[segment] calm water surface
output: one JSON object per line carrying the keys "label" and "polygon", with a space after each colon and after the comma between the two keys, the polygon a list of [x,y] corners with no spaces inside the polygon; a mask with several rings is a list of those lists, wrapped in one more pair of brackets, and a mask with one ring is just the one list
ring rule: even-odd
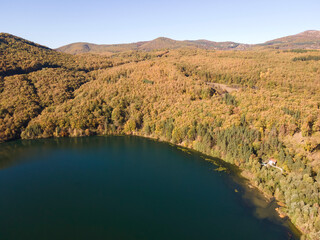
{"label": "calm water surface", "polygon": [[267,218],[258,218],[255,207],[243,198],[245,189],[232,178],[230,173],[215,171],[216,166],[202,158],[200,154],[194,153],[189,154],[167,144],[136,137],[91,137],[22,141],[18,141],[0,144],[0,240],[13,240],[100,239],[138,240],[147,239],[193,239],[197,240],[206,239],[226,240],[230,239],[275,240],[295,239],[289,229]]}

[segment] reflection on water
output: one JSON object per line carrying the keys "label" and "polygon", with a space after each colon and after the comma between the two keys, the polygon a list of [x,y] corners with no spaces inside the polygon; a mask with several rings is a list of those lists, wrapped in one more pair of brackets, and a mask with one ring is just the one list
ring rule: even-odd
{"label": "reflection on water", "polygon": [[[58,149],[73,149],[73,150],[90,148],[90,138],[54,138],[50,139],[25,140],[18,140],[0,144],[0,169],[24,162],[31,161],[33,156],[42,155],[48,154],[51,150]],[[100,141],[96,141],[98,147],[104,144],[104,143]]]}

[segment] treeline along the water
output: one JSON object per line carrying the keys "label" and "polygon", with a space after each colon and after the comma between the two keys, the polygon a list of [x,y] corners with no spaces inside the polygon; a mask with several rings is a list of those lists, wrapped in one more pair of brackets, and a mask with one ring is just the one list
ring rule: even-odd
{"label": "treeline along the water", "polygon": [[[6,141],[21,138],[31,139],[36,138],[121,134],[131,134],[156,138],[191,148],[212,156],[217,156],[240,167],[257,187],[269,195],[275,197],[282,203],[281,212],[288,215],[304,234],[303,238],[320,239],[320,210],[319,206],[320,190],[320,94],[320,68],[317,61],[292,60],[301,57],[301,51],[258,50],[246,51],[210,51],[195,49],[162,50],[149,52],[127,52],[105,55],[84,54],[75,56],[63,54],[7,34],[0,34],[0,141]],[[283,172],[276,168],[261,166],[271,158],[276,159],[278,167],[282,168]],[[316,59],[320,52],[312,51],[308,59]]]}

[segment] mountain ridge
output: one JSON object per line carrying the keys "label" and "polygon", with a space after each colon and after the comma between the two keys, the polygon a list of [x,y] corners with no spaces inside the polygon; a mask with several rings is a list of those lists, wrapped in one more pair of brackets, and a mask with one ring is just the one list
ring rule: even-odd
{"label": "mountain ridge", "polygon": [[271,47],[282,49],[291,49],[295,48],[306,49],[319,49],[320,47],[320,31],[314,30],[309,30],[293,35],[291,35],[283,37],[268,41],[261,45],[273,46]]}
{"label": "mountain ridge", "polygon": [[292,49],[320,49],[320,31],[316,30],[308,30],[303,32],[267,41],[265,43],[257,44],[251,44],[239,43],[231,41],[217,42],[204,39],[194,40],[176,40],[165,37],[161,37],[148,41],[141,41],[132,43],[114,44],[97,44],[85,42],[78,42],[65,45],[56,49],[58,51],[72,54],[91,53],[114,53],[124,51],[139,51],[137,50],[146,51],[150,51],[162,49],[192,48],[197,48],[209,50],[246,50],[256,48]]}
{"label": "mountain ridge", "polygon": [[243,44],[229,41],[223,42],[216,42],[203,39],[197,40],[185,40],[181,41],[168,38],[164,37],[159,37],[149,41],[141,41],[133,43],[115,44],[98,44],[83,42],[79,42],[73,43],[60,47],[54,50],[62,52],[73,54],[78,54],[90,52],[93,53],[100,53],[109,52],[114,53],[129,50],[139,51],[137,50],[146,51],[150,51],[162,49],[192,48],[199,48],[209,50],[217,50],[242,49],[240,50],[246,49],[251,45],[247,44]]}

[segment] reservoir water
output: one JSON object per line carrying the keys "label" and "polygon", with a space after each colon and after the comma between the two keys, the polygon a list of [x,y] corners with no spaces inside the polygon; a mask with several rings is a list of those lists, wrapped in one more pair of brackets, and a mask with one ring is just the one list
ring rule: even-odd
{"label": "reservoir water", "polygon": [[[6,240],[97,239],[138,240],[149,239],[200,240],[209,239],[224,240],[235,239],[258,240],[277,240],[296,239],[292,232],[283,224],[267,217],[258,217],[256,206],[244,197],[248,190],[234,179],[232,171],[216,171],[222,168],[204,160],[201,154],[183,151],[168,144],[137,137],[88,137],[86,138],[72,138],[16,141],[0,144],[0,240]],[[274,209],[263,209],[268,212]]]}

